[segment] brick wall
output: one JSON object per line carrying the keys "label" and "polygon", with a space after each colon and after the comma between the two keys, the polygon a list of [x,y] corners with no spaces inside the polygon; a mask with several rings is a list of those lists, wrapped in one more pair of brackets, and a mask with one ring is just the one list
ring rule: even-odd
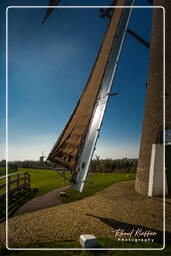
{"label": "brick wall", "polygon": [[[163,123],[163,58],[163,9],[155,9],[153,12],[152,39],[150,53],[150,59],[148,79],[148,85],[146,93],[146,100],[145,104],[143,125],[142,129],[142,133],[137,172],[135,187],[136,191],[143,194],[147,195],[148,190],[149,174],[152,143],[162,143]],[[171,36],[171,28],[169,28],[169,19],[171,25],[171,16],[165,15],[167,16],[166,23],[166,33],[167,35],[166,40],[167,44],[166,65],[166,89],[167,93],[166,100],[166,126],[171,128],[171,98],[169,94],[170,90],[171,82],[171,70],[169,69],[171,58],[171,43],[169,44]],[[171,12],[171,1],[165,1],[166,13]],[[155,6],[163,4],[164,1],[154,0],[154,4]]]}

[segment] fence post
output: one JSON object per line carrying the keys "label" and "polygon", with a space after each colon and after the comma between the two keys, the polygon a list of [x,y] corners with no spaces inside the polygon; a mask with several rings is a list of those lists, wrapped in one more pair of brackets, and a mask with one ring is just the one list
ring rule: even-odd
{"label": "fence post", "polygon": [[26,185],[27,187],[26,180],[26,173],[24,171],[24,178],[23,176],[24,184],[24,190],[26,190]]}
{"label": "fence post", "polygon": [[20,174],[17,174],[17,188],[19,188],[19,183],[20,181],[19,180]]}
{"label": "fence post", "polygon": [[11,178],[11,176],[8,176],[8,185],[7,183],[8,187],[8,193],[10,190]]}
{"label": "fence post", "polygon": [[8,176],[8,185],[7,183],[8,189],[8,199],[10,200],[11,199],[10,190],[11,180],[11,176]]}
{"label": "fence post", "polygon": [[26,174],[28,175],[28,187],[30,190],[30,174]]}

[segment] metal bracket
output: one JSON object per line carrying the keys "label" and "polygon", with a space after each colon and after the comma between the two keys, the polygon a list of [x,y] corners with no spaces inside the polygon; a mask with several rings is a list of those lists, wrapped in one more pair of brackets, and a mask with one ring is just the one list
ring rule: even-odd
{"label": "metal bracket", "polygon": [[106,95],[111,96],[117,96],[119,94],[117,93],[109,93]]}

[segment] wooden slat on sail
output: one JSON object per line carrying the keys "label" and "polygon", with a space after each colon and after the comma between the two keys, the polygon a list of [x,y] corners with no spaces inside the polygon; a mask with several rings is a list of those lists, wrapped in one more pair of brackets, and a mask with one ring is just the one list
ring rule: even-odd
{"label": "wooden slat on sail", "polygon": [[[104,75],[105,71],[112,48],[113,42],[117,33],[117,30],[119,23],[123,10],[123,8],[115,8],[112,16],[107,30],[100,50],[98,55],[94,66],[84,90],[71,117],[68,122],[65,128],[52,149],[49,155],[47,160],[64,165],[70,169],[73,175],[76,170],[76,168],[81,151],[89,126],[98,97],[99,92]],[[115,6],[124,6],[124,0],[118,0]]]}

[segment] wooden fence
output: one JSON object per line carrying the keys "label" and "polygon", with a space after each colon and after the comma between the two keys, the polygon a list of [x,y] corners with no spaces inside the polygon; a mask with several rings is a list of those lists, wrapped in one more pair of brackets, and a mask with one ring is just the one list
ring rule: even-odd
{"label": "wooden fence", "polygon": [[[6,182],[6,176],[0,177],[0,199],[6,197],[6,185],[8,186],[8,195],[10,196],[13,192],[18,191],[22,189],[26,190],[30,188],[30,175],[26,172],[15,172],[17,173],[9,174],[8,176],[8,180],[7,185]],[[5,189],[5,193],[4,191]],[[1,192],[2,190],[2,194]]]}

